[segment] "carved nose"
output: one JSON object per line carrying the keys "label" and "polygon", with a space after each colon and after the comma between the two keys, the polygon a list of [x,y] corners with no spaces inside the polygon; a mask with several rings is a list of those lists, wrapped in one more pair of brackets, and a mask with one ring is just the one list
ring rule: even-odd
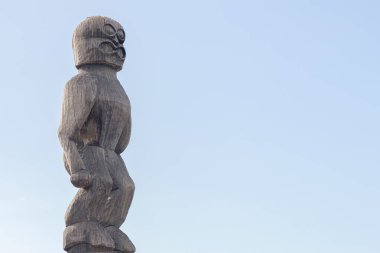
{"label": "carved nose", "polygon": [[119,47],[120,45],[119,41],[118,40],[117,36],[115,36],[112,38],[112,42],[116,45],[115,46]]}

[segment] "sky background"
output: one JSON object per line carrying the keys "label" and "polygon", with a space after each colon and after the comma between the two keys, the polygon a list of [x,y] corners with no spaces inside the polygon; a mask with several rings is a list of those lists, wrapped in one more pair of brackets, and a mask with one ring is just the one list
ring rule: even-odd
{"label": "sky background", "polygon": [[122,228],[130,237],[140,253],[380,253],[380,133],[380,74],[379,1],[283,0],[197,0],[185,1],[165,0],[17,1],[1,1],[0,16],[1,27],[0,158],[0,243],[2,252],[24,253],[61,252],[65,210],[76,192],[63,166],[61,148],[57,137],[64,84],[76,74],[71,47],[71,37],[76,25],[88,16],[105,15],[119,21],[127,31],[126,47],[128,59],[118,77],[132,101],[133,124],[131,143],[122,156],[137,187],[128,218]]}

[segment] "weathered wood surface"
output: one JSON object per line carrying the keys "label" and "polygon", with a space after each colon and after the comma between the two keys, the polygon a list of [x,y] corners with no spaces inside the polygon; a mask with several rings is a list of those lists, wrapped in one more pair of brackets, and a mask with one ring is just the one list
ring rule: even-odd
{"label": "weathered wood surface", "polygon": [[131,253],[135,251],[135,247],[126,235],[119,228],[126,219],[132,200],[134,192],[134,184],[120,155],[128,145],[131,131],[131,115],[130,102],[127,95],[117,78],[117,71],[121,70],[125,59],[125,51],[123,45],[125,38],[125,32],[120,24],[109,18],[97,16],[88,18],[81,23],[74,32],[73,45],[75,63],[80,72],[65,85],[61,123],[59,130],[59,137],[64,153],[64,162],[72,184],[79,189],[67,210],[65,216],[66,228],[64,232],[64,249],[70,253],[101,252],[116,252]]}

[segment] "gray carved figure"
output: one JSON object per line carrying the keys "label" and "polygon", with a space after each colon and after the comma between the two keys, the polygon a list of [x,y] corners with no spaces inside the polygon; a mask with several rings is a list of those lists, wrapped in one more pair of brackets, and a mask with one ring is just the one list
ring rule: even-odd
{"label": "gray carved figure", "polygon": [[96,16],[88,18],[79,24],[73,35],[73,48],[76,67],[80,71],[65,86],[59,137],[64,153],[64,162],[72,184],[79,189],[67,210],[65,216],[66,228],[64,232],[64,249],[70,253],[99,252],[109,252],[130,253],[135,252],[135,247],[126,235],[119,228],[126,219],[134,193],[134,184],[120,155],[128,145],[131,131],[131,113],[130,102],[123,88],[117,78],[117,72],[121,70],[125,59],[125,51],[123,44],[125,37],[125,31],[119,23],[107,17]]}

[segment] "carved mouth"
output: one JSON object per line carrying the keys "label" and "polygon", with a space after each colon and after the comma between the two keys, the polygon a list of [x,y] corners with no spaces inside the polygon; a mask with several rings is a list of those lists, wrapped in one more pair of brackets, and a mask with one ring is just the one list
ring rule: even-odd
{"label": "carved mouth", "polygon": [[103,42],[100,44],[100,48],[103,52],[108,54],[112,54],[116,53],[122,60],[124,60],[126,56],[126,53],[124,47],[121,45],[116,45],[112,42],[110,41],[106,41],[108,42]]}

